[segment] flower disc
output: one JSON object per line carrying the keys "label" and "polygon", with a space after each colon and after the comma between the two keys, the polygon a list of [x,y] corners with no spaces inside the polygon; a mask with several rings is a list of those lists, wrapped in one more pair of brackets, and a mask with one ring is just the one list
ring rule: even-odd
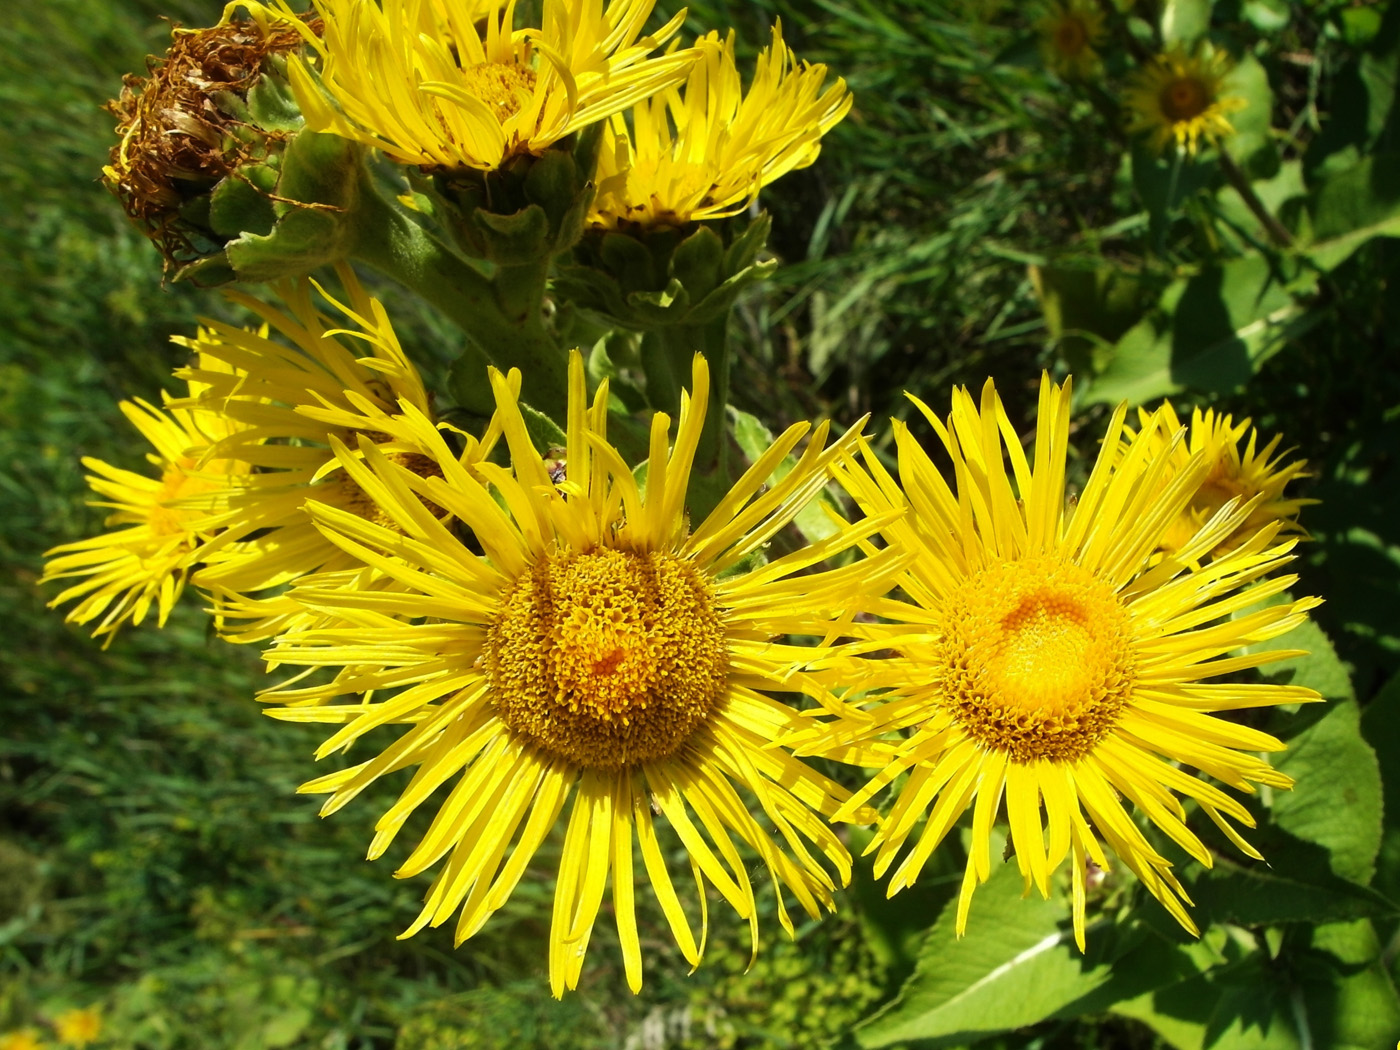
{"label": "flower disc", "polygon": [[967,577],[945,605],[938,655],[933,665],[940,668],[944,693],[966,731],[985,747],[1007,752],[1014,761],[1073,760],[1089,752],[1109,732],[1132,692],[1134,675],[1129,618],[1111,587],[1081,567],[1046,556],[991,565]]}
{"label": "flower disc", "polygon": [[708,580],[688,562],[668,554],[600,548],[586,553],[562,552],[539,560],[519,578],[503,598],[501,612],[488,631],[484,661],[497,711],[502,721],[550,754],[595,769],[612,769],[673,755],[707,716],[726,687],[728,663],[724,626]]}

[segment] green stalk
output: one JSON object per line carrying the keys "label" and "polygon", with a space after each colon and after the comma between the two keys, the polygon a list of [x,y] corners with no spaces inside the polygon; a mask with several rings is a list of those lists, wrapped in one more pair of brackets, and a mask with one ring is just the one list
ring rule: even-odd
{"label": "green stalk", "polygon": [[361,215],[352,255],[421,296],[459,326],[469,339],[499,368],[521,367],[523,400],[562,424],[566,420],[567,400],[566,358],[544,325],[541,308],[547,261],[525,273],[515,272],[523,268],[503,268],[494,280],[485,276],[398,209],[387,203],[367,182],[358,204]]}
{"label": "green stalk", "polygon": [[678,415],[681,387],[689,384],[694,353],[703,353],[709,366],[710,379],[708,408],[695,460],[695,471],[700,474],[713,475],[719,480],[728,482],[727,409],[729,394],[728,313],[707,322],[673,325],[651,331],[644,336],[642,350],[648,397],[654,407]]}
{"label": "green stalk", "polygon": [[1292,235],[1266,207],[1258,196],[1248,178],[1222,145],[1218,150],[1218,156],[1221,169],[1227,180],[1240,196],[1253,215],[1257,218],[1275,245],[1280,248],[1289,248],[1293,242]]}

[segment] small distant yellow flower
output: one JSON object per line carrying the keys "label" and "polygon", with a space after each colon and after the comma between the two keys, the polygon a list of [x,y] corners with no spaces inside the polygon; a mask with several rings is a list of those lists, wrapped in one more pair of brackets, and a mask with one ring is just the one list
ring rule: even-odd
{"label": "small distant yellow flower", "polygon": [[[835,705],[800,669],[829,649],[786,644],[785,635],[825,635],[833,620],[885,591],[901,555],[887,551],[842,568],[815,571],[827,558],[862,543],[879,523],[846,526],[824,541],[748,569],[742,564],[827,485],[832,458],[855,442],[854,429],[827,447],[824,423],[785,476],[772,475],[809,429],[800,423],[783,434],[694,529],[686,510],[693,461],[706,415],[708,371],[698,355],[673,442],[667,414],[653,416],[644,484],[607,440],[608,384],[586,399],[582,356],[571,357],[566,447],[561,468],[551,471],[531,441],[517,402],[518,385],[494,370],[490,376],[512,469],[486,462],[469,472],[440,447],[441,477],[407,471],[361,440],[359,455],[336,443],[342,466],[382,508],[387,526],[313,500],[308,509],[328,537],[394,578],[399,590],[375,596],[305,580],[292,593],[342,623],[282,636],[267,657],[278,665],[345,668],[330,685],[274,691],[263,698],[294,705],[269,712],[284,720],[342,724],[317,752],[323,758],[391,724],[404,727],[380,754],[304,785],[302,791],[331,794],[322,812],[333,813],[388,772],[416,770],[397,801],[378,822],[369,857],[381,856],[415,810],[436,797],[439,812],[397,874],[406,878],[442,863],[420,914],[403,936],[457,917],[456,942],[472,937],[506,901],[572,797],[555,889],[548,969],[554,995],[576,987],[609,882],[627,983],[640,990],[643,958],[634,906],[637,852],[682,955],[698,965],[705,942],[707,887],[713,887],[747,922],[757,951],[758,909],[743,844],[757,854],[776,893],[778,921],[792,934],[783,890],[815,919],[850,875],[850,857],[826,820],[849,793],[772,743],[812,721],[770,692],[808,692]],[[702,931],[698,941],[668,872],[668,855],[687,854],[696,880]],[[422,508],[425,501],[448,509],[470,532],[453,532]]]}
{"label": "small distant yellow flower", "polygon": [[[337,463],[330,439],[353,443],[363,433],[396,462],[423,473],[439,469],[422,450],[437,428],[422,377],[405,355],[382,305],[365,291],[347,267],[340,271],[350,302],[326,298],[339,317],[328,316],[312,300],[310,282],[288,283],[280,288],[285,312],[235,292],[229,297],[258,314],[265,324],[255,332],[211,321],[196,340],[175,340],[198,352],[200,365],[176,373],[199,385],[202,393],[181,404],[228,419],[230,432],[209,454],[242,464],[251,474],[229,499],[222,530],[200,553],[204,564],[192,581],[213,594],[218,627],[231,641],[262,641],[316,619],[284,596],[255,597],[309,574],[341,571],[363,577],[363,565],[321,534],[303,508],[308,497],[382,523],[382,513]],[[489,453],[493,438],[484,444],[460,432],[466,462]]]}
{"label": "small distant yellow flower", "polygon": [[1130,110],[1129,131],[1149,133],[1153,147],[1161,153],[1173,141],[1178,150],[1194,156],[1202,142],[1210,145],[1235,133],[1228,116],[1245,108],[1248,102],[1242,97],[1223,94],[1225,80],[1234,65],[1227,52],[1208,49],[1189,52],[1180,44],[1170,51],[1158,56],[1136,73],[1128,90],[1127,104]]}
{"label": "small distant yellow flower", "polygon": [[[1241,527],[1255,508],[1238,502],[1226,506],[1171,558],[1157,550],[1210,471],[1204,454],[1173,468],[1169,413],[1156,413],[1121,454],[1125,407],[1114,413],[1102,451],[1076,504],[1068,502],[1065,477],[1071,391],[1042,379],[1035,449],[1026,455],[990,381],[978,405],[966,390],[957,391],[947,424],[916,400],[952,460],[957,489],[952,491],[905,426],[895,425],[901,486],[867,453],[868,472],[851,462],[837,476],[869,515],[909,507],[909,514],[883,529],[891,547],[917,552],[900,586],[909,600],[881,602],[876,610],[892,623],[863,628],[898,656],[874,662],[870,681],[887,689],[871,710],[852,711],[828,729],[823,747],[804,743],[799,751],[834,754],[851,745],[888,748],[888,765],[845,805],[848,810],[909,773],[872,843],[877,877],[915,840],[890,877],[890,893],[909,886],[964,811],[972,810],[972,838],[956,916],[961,935],[975,888],[990,875],[992,828],[1004,801],[1014,854],[1027,888],[1049,897],[1051,875],[1069,858],[1075,938],[1084,947],[1087,863],[1110,868],[1105,843],[1187,930],[1196,933],[1182,884],[1139,826],[1143,818],[1206,867],[1213,855],[1185,822],[1184,795],[1248,856],[1259,858],[1230,821],[1253,827],[1250,812],[1204,777],[1250,793],[1255,783],[1286,789],[1293,782],[1257,754],[1283,749],[1280,740],[1216,713],[1320,699],[1307,687],[1237,682],[1233,674],[1295,654],[1262,647],[1303,622],[1313,598],[1259,607],[1294,584],[1296,576],[1266,577],[1289,562],[1293,540],[1279,540],[1280,522],[1264,525],[1226,554],[1202,565],[1200,558]],[[913,735],[888,745],[883,736],[907,728]]]}
{"label": "small distant yellow flower", "polygon": [[810,165],[819,154],[821,137],[846,115],[853,101],[840,77],[823,89],[827,67],[797,62],[782,40],[781,25],[773,27],[771,46],[760,53],[752,83],[745,95],[735,61],[733,32],[722,42],[713,31],[696,43],[703,58],[692,67],[686,89],[671,88],[634,107],[630,131],[620,114],[606,126],[598,174],[598,192],[589,223],[612,228],[622,222],[675,225],[733,215],[745,209],[761,188],[790,171]]}
{"label": "small distant yellow flower", "polygon": [[[640,35],[655,0],[588,0],[544,0],[541,27],[514,28],[515,0],[313,0],[324,22],[321,36],[308,28],[302,31],[308,47],[321,57],[319,82],[303,59],[292,57],[289,70],[293,88],[309,127],[369,144],[402,163],[449,170],[493,170],[516,155],[540,153],[559,139],[628,107],[683,78],[694,57],[690,51],[647,57],[680,29],[683,11],[652,35]],[[277,2],[291,16],[287,0]]]}
{"label": "small distant yellow flower", "polygon": [[73,1047],[82,1048],[99,1039],[101,1035],[103,1025],[100,1010],[94,1007],[79,1009],[70,1009],[58,1015],[53,1021],[58,1040]]}
{"label": "small distant yellow flower", "polygon": [[1048,67],[1062,76],[1071,79],[1083,79],[1088,77],[1098,65],[1099,57],[1096,48],[1105,35],[1103,11],[1094,0],[1054,0],[1049,10],[1036,22],[1043,59]]}
{"label": "small distant yellow flower", "polygon": [[[1301,508],[1316,500],[1284,497],[1287,484],[1304,475],[1306,460],[1282,464],[1286,452],[1275,455],[1282,439],[1278,434],[1261,449],[1257,447],[1258,435],[1248,418],[1235,425],[1231,416],[1194,409],[1186,439],[1170,453],[1170,468],[1161,483],[1167,484],[1175,472],[1189,467],[1194,456],[1203,456],[1209,467],[1202,484],[1182,513],[1161,539],[1160,548],[1170,554],[1184,548],[1217,511],[1230,500],[1237,498],[1254,508],[1237,529],[1222,539],[1209,554],[1216,557],[1233,550],[1266,525],[1278,521],[1281,533],[1305,534],[1296,521]],[[1160,410],[1165,426],[1156,430],[1158,444],[1166,445],[1181,426],[1172,406],[1164,403]],[[1141,408],[1138,412],[1145,431],[1153,415]],[[1124,447],[1131,447],[1132,436],[1130,431]],[[1247,432],[1248,438],[1243,451],[1240,446]]]}
{"label": "small distant yellow flower", "polygon": [[[163,626],[206,542],[218,531],[229,496],[249,473],[248,465],[227,459],[207,457],[208,449],[242,427],[217,413],[182,407],[167,395],[165,412],[143,400],[121,402],[120,410],[156,450],[146,458],[158,472],[154,477],[116,468],[97,458],[85,457],[82,462],[92,472],[87,482],[104,501],[94,504],[112,509],[107,526],[124,526],[95,537],[55,547],[46,553],[45,573],[40,582],[81,577],[83,581],[68,587],[49,604],[54,606],[81,599],[65,619],[82,624],[99,620],[93,634],[110,642],[123,623],[140,624],[154,602],[159,626]],[[197,380],[189,388],[196,397],[204,388]],[[219,366],[209,361],[208,368],[212,374]]]}
{"label": "small distant yellow flower", "polygon": [[0,1050],[44,1050],[45,1046],[33,1028],[24,1028],[0,1035]]}

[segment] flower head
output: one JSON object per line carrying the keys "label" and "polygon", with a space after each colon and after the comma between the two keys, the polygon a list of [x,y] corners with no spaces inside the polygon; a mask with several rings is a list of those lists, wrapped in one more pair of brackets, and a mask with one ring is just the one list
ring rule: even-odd
{"label": "flower head", "polygon": [[[55,547],[47,552],[43,582],[81,577],[52,600],[51,607],[80,599],[65,619],[83,624],[98,620],[93,636],[106,635],[108,644],[123,623],[140,624],[154,603],[159,625],[163,626],[206,542],[220,530],[229,497],[250,471],[247,465],[231,459],[207,456],[209,448],[241,429],[241,425],[216,413],[183,406],[167,395],[165,411],[143,400],[120,402],[121,411],[155,450],[146,457],[156,472],[140,474],[112,466],[96,458],[84,457],[90,487],[104,499],[94,505],[112,509],[105,523],[111,530],[98,536]],[[189,388],[196,397],[204,388],[197,379]],[[205,362],[209,375],[217,372],[218,362]]]}
{"label": "flower head", "polygon": [[692,57],[689,52],[647,57],[679,29],[683,11],[654,35],[640,35],[655,0],[612,0],[607,4],[544,0],[541,27],[515,28],[515,0],[314,0],[324,22],[323,38],[306,31],[307,44],[320,55],[319,84],[304,61],[291,60],[292,84],[308,126],[372,145],[402,163],[447,170],[493,170],[515,155],[538,154],[567,135],[618,112],[683,77]]}
{"label": "flower head", "polygon": [[[330,439],[353,443],[365,434],[383,453],[408,469],[428,473],[439,470],[425,452],[425,442],[434,442],[437,426],[422,379],[403,351],[382,305],[367,293],[347,268],[341,271],[349,302],[342,303],[321,292],[339,317],[328,314],[313,301],[310,282],[286,282],[280,290],[287,309],[281,311],[234,292],[229,297],[259,315],[265,323],[255,332],[211,321],[196,340],[176,340],[199,353],[199,366],[177,372],[201,388],[188,405],[229,420],[229,434],[206,454],[245,465],[250,474],[229,499],[221,533],[201,551],[204,564],[193,581],[214,594],[220,630],[238,641],[262,641],[316,619],[283,596],[256,597],[308,574],[343,571],[360,578],[365,567],[320,533],[303,508],[308,497],[379,522],[383,515],[362,489],[340,468]],[[480,457],[492,447],[457,431],[466,461]]]}
{"label": "flower head", "polygon": [[1245,108],[1248,102],[1242,97],[1224,94],[1224,83],[1234,64],[1227,53],[1208,49],[1189,52],[1180,44],[1157,57],[1137,72],[1128,90],[1129,131],[1149,133],[1154,150],[1161,152],[1173,141],[1178,150],[1194,156],[1202,142],[1212,144],[1235,133],[1228,116]]}
{"label": "flower head", "polygon": [[[413,767],[413,780],[379,822],[369,856],[381,856],[412,812],[449,780],[457,781],[422,839],[397,873],[408,877],[442,862],[421,912],[404,936],[457,915],[456,940],[472,937],[504,902],[573,795],[554,898],[548,972],[555,995],[576,986],[609,878],[627,980],[634,991],[641,985],[641,955],[634,900],[636,851],[682,953],[695,965],[703,952],[682,906],[665,858],[679,845],[689,857],[703,913],[706,886],[713,886],[750,925],[757,950],[757,910],[742,843],[758,854],[775,885],[780,923],[792,932],[782,890],[815,918],[849,874],[849,857],[825,820],[848,793],[771,743],[809,719],[767,691],[807,691],[834,704],[799,668],[826,649],[784,644],[785,634],[821,635],[852,604],[883,592],[898,562],[890,551],[836,570],[810,571],[826,558],[861,542],[876,526],[868,521],[758,567],[742,567],[828,482],[831,459],[855,440],[850,432],[827,448],[824,424],[780,479],[773,474],[809,428],[800,423],[783,434],[695,529],[685,513],[690,471],[705,416],[709,376],[699,356],[673,444],[666,414],[654,416],[644,484],[606,439],[607,384],[588,403],[580,354],[571,358],[567,440],[562,468],[551,470],[531,442],[517,402],[518,374],[490,376],[513,469],[483,461],[470,471],[440,447],[441,476],[424,476],[397,465],[362,438],[358,454],[335,442],[343,467],[379,505],[392,528],[327,504],[310,503],[313,518],[332,541],[394,579],[398,589],[378,596],[304,580],[293,595],[342,624],[282,637],[268,655],[277,664],[344,667],[330,686],[282,689],[265,697],[293,705],[270,713],[286,720],[342,724],[317,753],[326,756],[390,724],[407,727],[375,757],[306,784],[302,790],[331,794],[322,812],[333,813],[387,772]],[[424,501],[446,508],[470,529],[475,550],[424,509]]]}
{"label": "flower head", "polygon": [[1094,0],[1053,0],[1048,10],[1035,24],[1040,37],[1040,47],[1046,65],[1060,75],[1072,79],[1085,79],[1094,69],[1100,60],[1096,48],[1105,36],[1103,11]]}
{"label": "flower head", "polygon": [[0,1034],[0,1050],[44,1050],[45,1045],[34,1028],[24,1028]]}
{"label": "flower head", "polygon": [[[1284,496],[1288,483],[1304,476],[1306,461],[1282,462],[1288,452],[1276,453],[1282,439],[1278,434],[1260,450],[1257,432],[1247,418],[1236,424],[1230,415],[1219,416],[1214,410],[1193,410],[1185,441],[1173,443],[1172,436],[1182,429],[1172,406],[1164,403],[1160,410],[1164,425],[1155,429],[1157,443],[1163,448],[1170,446],[1170,468],[1163,478],[1164,485],[1177,470],[1188,468],[1194,457],[1203,457],[1208,467],[1204,479],[1184,511],[1163,536],[1160,549],[1171,554],[1186,546],[1214,514],[1229,500],[1237,498],[1254,508],[1237,529],[1219,542],[1209,555],[1218,556],[1239,546],[1266,524],[1278,521],[1281,533],[1303,534],[1296,520],[1302,507],[1317,501]],[[1138,409],[1142,426],[1146,430],[1154,416],[1143,409]],[[1136,436],[1125,430],[1125,449],[1130,448]]]}
{"label": "flower head", "polygon": [[1083,948],[1087,861],[1109,868],[1104,842],[1187,930],[1195,931],[1180,881],[1125,808],[1124,800],[1191,856],[1209,867],[1213,856],[1186,823],[1179,796],[1189,797],[1244,853],[1258,857],[1230,821],[1253,826],[1248,809],[1186,766],[1244,792],[1259,784],[1286,789],[1292,782],[1255,753],[1281,750],[1277,738],[1217,715],[1231,710],[1320,699],[1310,688],[1219,679],[1295,653],[1263,650],[1262,644],[1302,623],[1312,598],[1259,607],[1288,588],[1296,577],[1264,578],[1290,560],[1291,541],[1278,541],[1279,523],[1266,524],[1204,566],[1198,559],[1247,522],[1260,500],[1227,502],[1176,554],[1163,559],[1156,552],[1210,471],[1203,455],[1175,467],[1170,416],[1155,413],[1120,456],[1125,408],[1115,412],[1103,450],[1076,505],[1067,501],[1065,474],[1071,388],[1042,379],[1036,447],[1028,460],[990,381],[979,404],[959,389],[947,425],[916,401],[953,460],[957,491],[951,491],[904,426],[895,424],[902,488],[869,456],[871,475],[849,462],[839,477],[868,514],[908,505],[911,514],[884,529],[891,545],[917,552],[901,584],[909,601],[882,603],[879,611],[892,621],[877,637],[900,655],[878,663],[873,680],[889,688],[873,711],[854,711],[827,732],[826,744],[838,747],[908,728],[912,735],[888,746],[888,764],[846,807],[862,804],[906,770],[908,775],[874,841],[877,875],[889,869],[924,816],[928,819],[891,877],[890,892],[909,886],[962,812],[972,810],[972,839],[956,919],[962,931],[974,889],[989,877],[991,828],[1004,801],[1011,842],[1025,884],[1048,896],[1050,875],[1070,857],[1075,936]]}
{"label": "flower head", "polygon": [[819,154],[821,137],[843,118],[851,107],[851,97],[840,77],[823,89],[827,71],[825,65],[798,64],[782,38],[780,24],[773,28],[771,46],[761,53],[747,94],[743,91],[735,61],[733,32],[723,41],[713,31],[696,43],[702,58],[693,65],[684,92],[677,85],[634,107],[630,131],[620,115],[612,119],[605,130],[598,175],[598,193],[590,219],[591,225],[611,227],[624,223],[683,225],[692,221],[725,217],[742,211],[766,185],[790,171],[810,165]]}
{"label": "flower head", "polygon": [[98,1040],[101,1035],[103,1024],[100,1010],[95,1007],[68,1009],[54,1018],[55,1033],[59,1041],[73,1047],[82,1048]]}

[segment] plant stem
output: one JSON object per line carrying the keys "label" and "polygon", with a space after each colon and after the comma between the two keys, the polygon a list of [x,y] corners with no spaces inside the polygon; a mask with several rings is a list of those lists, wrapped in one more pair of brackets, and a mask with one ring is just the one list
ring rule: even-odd
{"label": "plant stem", "polygon": [[1271,239],[1277,247],[1286,248],[1291,247],[1293,239],[1291,234],[1265,206],[1258,196],[1244,173],[1222,146],[1219,150],[1219,161],[1221,169],[1230,185],[1235,189],[1251,212],[1260,222]]}
{"label": "plant stem", "polygon": [[400,211],[382,199],[367,179],[360,198],[360,233],[351,254],[418,294],[460,327],[467,337],[498,367],[519,366],[522,372],[522,399],[562,424],[566,420],[567,399],[566,358],[544,325],[541,309],[547,260],[528,275],[503,268],[494,280],[483,274]]}
{"label": "plant stem", "polygon": [[710,379],[708,409],[696,455],[694,468],[697,473],[715,475],[722,480],[728,481],[727,409],[729,393],[729,363],[727,339],[728,317],[726,313],[707,322],[669,326],[646,333],[642,343],[643,364],[647,379],[647,395],[654,408],[678,414],[683,380],[690,375],[694,353],[704,354],[709,367]]}

